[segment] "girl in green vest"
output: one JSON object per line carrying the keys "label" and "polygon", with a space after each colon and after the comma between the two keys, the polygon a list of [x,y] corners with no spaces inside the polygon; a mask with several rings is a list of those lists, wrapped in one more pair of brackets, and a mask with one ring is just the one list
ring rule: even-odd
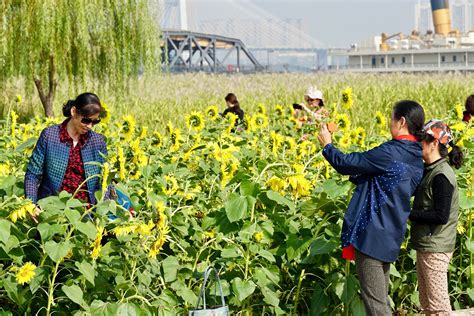
{"label": "girl in green vest", "polygon": [[454,144],[450,128],[444,122],[437,120],[431,120],[424,127],[425,136],[422,142],[423,152],[423,157],[425,164],[423,180],[416,191],[413,207],[409,218],[412,222],[411,235],[411,242],[413,247],[417,252],[417,272],[420,301],[424,314],[449,314],[451,309],[448,291],[448,283],[447,274],[449,263],[455,248],[456,232],[458,217],[458,189],[455,174],[450,164],[457,168],[463,164],[463,155],[459,147]]}

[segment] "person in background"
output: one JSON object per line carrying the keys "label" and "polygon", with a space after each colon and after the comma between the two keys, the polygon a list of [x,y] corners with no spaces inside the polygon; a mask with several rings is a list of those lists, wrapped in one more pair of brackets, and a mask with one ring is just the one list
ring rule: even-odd
{"label": "person in background", "polygon": [[104,163],[107,152],[104,136],[93,131],[92,127],[100,122],[101,104],[98,96],[92,93],[84,93],[77,96],[76,99],[67,101],[62,110],[66,118],[61,124],[49,127],[42,131],[27,165],[25,177],[25,195],[34,203],[43,198],[57,194],[63,190],[75,195],[75,197],[87,203],[96,204],[95,192],[101,189],[101,166],[89,162]]}
{"label": "person in background", "polygon": [[236,115],[238,119],[236,122],[236,127],[241,126],[245,128],[244,111],[242,110],[235,94],[231,93],[228,93],[225,98],[226,103],[227,107],[222,114],[224,118],[228,113],[232,113]]}
{"label": "person in background", "polygon": [[314,124],[323,118],[328,117],[329,113],[324,106],[324,100],[322,91],[313,86],[309,86],[307,90],[304,95],[304,103],[297,104],[293,104],[294,111],[293,113],[294,117],[298,120],[298,128],[305,124]]}
{"label": "person in background", "polygon": [[474,115],[474,94],[473,94],[468,97],[467,98],[465,104],[465,110],[463,113],[463,121],[465,122],[469,122],[472,118]]}
{"label": "person in background", "polygon": [[424,313],[431,315],[450,315],[451,309],[448,291],[448,280],[447,275],[449,263],[455,248],[459,203],[457,182],[455,174],[450,164],[459,169],[463,162],[463,154],[459,147],[454,144],[450,128],[443,122],[439,120],[431,120],[424,127],[425,134],[422,144],[425,164],[423,180],[417,189],[411,213],[409,218],[412,222],[411,233],[411,243],[417,254],[417,260],[416,264],[420,302]]}
{"label": "person in background", "polygon": [[392,315],[388,296],[389,288],[390,263],[396,261],[405,234],[407,220],[411,210],[410,199],[423,176],[422,148],[420,142],[424,121],[424,110],[417,102],[406,100],[395,103],[392,114],[390,128],[393,139],[367,152],[344,154],[332,144],[331,134],[323,123],[318,138],[323,148],[323,157],[341,174],[350,176],[349,180],[357,185],[344,216],[341,238],[343,250],[343,258],[355,260],[356,268],[361,287],[361,293],[367,315]]}

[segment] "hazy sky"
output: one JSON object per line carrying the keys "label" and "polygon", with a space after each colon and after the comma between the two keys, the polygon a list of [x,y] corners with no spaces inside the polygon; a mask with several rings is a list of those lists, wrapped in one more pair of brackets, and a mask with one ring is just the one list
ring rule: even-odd
{"label": "hazy sky", "polygon": [[410,33],[414,28],[415,23],[414,16],[416,0],[396,0],[392,1],[386,0],[188,0],[188,12],[190,24],[216,19],[237,18],[245,18],[245,12],[236,8],[244,6],[250,1],[271,14],[281,18],[301,18],[307,33],[316,39],[330,46],[347,47],[352,43],[368,39],[383,32],[390,34],[399,32]]}

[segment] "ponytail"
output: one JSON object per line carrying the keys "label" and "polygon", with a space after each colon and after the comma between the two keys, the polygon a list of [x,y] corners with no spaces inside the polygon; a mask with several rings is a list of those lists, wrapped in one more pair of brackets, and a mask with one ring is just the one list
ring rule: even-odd
{"label": "ponytail", "polygon": [[87,92],[77,96],[75,100],[70,100],[65,103],[62,110],[65,117],[71,117],[71,108],[74,106],[81,115],[88,117],[95,114],[100,113],[102,110],[101,103],[97,95]]}
{"label": "ponytail", "polygon": [[462,151],[460,147],[451,142],[450,145],[452,149],[449,153],[448,155],[450,164],[454,166],[457,169],[459,169],[462,165],[464,161],[464,156]]}
{"label": "ponytail", "polygon": [[71,108],[74,106],[75,100],[68,100],[63,106],[62,111],[64,116],[67,117],[71,117]]}
{"label": "ponytail", "polygon": [[[444,158],[448,157],[450,165],[454,166],[458,170],[462,165],[464,161],[464,156],[459,146],[455,145],[452,141],[449,144],[451,151],[448,151],[448,147],[441,143],[438,144],[439,152],[441,157]],[[430,142],[434,141],[434,139],[430,134],[427,140],[430,144]]]}

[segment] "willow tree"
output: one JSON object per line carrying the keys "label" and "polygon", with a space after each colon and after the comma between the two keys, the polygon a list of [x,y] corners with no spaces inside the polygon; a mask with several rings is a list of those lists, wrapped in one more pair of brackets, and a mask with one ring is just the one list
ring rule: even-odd
{"label": "willow tree", "polygon": [[36,87],[47,116],[53,116],[53,102],[57,85],[63,82],[85,82],[89,80],[114,86],[125,83],[129,78],[137,76],[141,71],[150,72],[159,70],[159,31],[147,0],[0,0],[0,82],[4,82],[12,78],[23,78]]}

